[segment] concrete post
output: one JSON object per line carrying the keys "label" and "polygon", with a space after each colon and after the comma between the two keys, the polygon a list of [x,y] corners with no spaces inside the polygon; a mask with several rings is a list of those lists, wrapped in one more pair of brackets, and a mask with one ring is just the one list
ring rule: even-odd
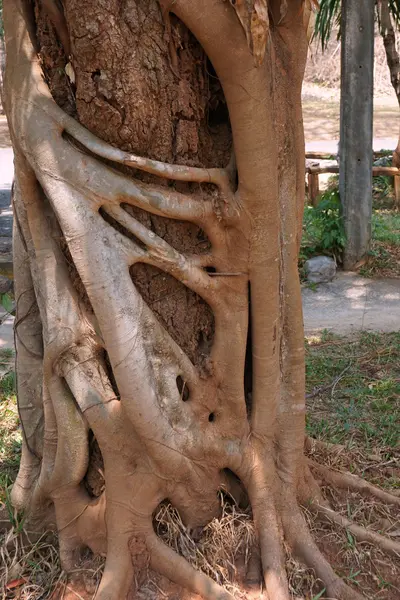
{"label": "concrete post", "polygon": [[373,132],[373,76],[374,54],[374,2],[370,0],[342,0],[342,21],[341,104],[340,147],[339,151],[340,161],[340,194],[343,207],[345,227],[347,239],[344,260],[344,269],[351,270],[368,252],[371,236],[372,198]]}

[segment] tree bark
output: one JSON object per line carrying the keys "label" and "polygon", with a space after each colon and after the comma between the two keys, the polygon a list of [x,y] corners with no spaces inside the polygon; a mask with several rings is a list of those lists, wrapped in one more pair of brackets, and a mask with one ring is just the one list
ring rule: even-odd
{"label": "tree bark", "polygon": [[[388,0],[381,0],[379,7],[380,30],[385,49],[387,62],[390,73],[391,82],[400,107],[400,57],[396,45],[396,34],[392,22]],[[395,205],[400,210],[400,177],[394,177]],[[400,168],[400,135],[399,140],[396,150],[393,155],[393,167]]]}
{"label": "tree bark", "polygon": [[[269,599],[289,600],[283,542],[325,582],[328,596],[348,600],[360,597],[337,577],[313,541],[299,504],[312,500],[321,515],[326,507],[303,454],[305,421],[304,350],[300,285],[297,266],[304,197],[304,144],[301,108],[301,87],[307,48],[301,1],[263,3],[231,5],[220,0],[175,0],[172,4],[146,0],[102,3],[65,0],[62,12],[47,11],[48,2],[32,5],[22,0],[4,0],[7,59],[4,95],[15,155],[16,262],[25,266],[17,271],[18,397],[25,435],[22,465],[13,493],[14,504],[27,512],[27,523],[33,526],[45,515],[45,525],[58,531],[62,565],[72,571],[83,547],[106,556],[106,566],[95,600],[126,599],[148,567],[204,598],[232,599],[231,594],[162,542],[153,528],[153,513],[165,498],[177,509],[189,531],[202,526],[219,514],[218,490],[236,491],[239,479],[252,510],[262,564],[260,576]],[[104,468],[104,492],[88,484],[94,455],[88,440],[93,433]],[[59,65],[63,63],[71,78],[60,78]]]}

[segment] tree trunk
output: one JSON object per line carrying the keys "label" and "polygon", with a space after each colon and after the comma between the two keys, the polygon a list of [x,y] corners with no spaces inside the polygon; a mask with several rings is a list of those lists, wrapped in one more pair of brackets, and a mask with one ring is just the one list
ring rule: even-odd
{"label": "tree trunk", "polygon": [[[27,512],[27,522],[33,530],[40,519],[58,531],[62,567],[72,571],[83,547],[106,556],[106,566],[95,600],[113,600],[133,595],[148,567],[187,589],[209,599],[229,599],[231,594],[162,542],[153,529],[153,513],[168,498],[191,532],[219,514],[218,490],[243,491],[251,508],[262,564],[248,579],[262,579],[270,600],[289,600],[283,542],[325,582],[328,597],[353,600],[359,596],[338,578],[313,541],[298,503],[312,501],[317,515],[328,511],[303,454],[305,421],[304,350],[300,286],[297,267],[304,196],[304,146],[301,107],[301,87],[307,48],[301,0],[263,2],[230,4],[221,0],[104,2],[65,0],[62,12],[56,3],[4,0],[7,59],[4,95],[15,155],[15,262],[22,267],[16,272],[18,398],[24,431],[24,447],[20,472],[13,490],[13,504]],[[96,480],[94,463],[102,465],[104,481]]]}
{"label": "tree trunk", "polygon": [[[396,35],[391,18],[389,4],[389,0],[381,0],[379,7],[379,18],[380,30],[385,49],[387,62],[390,73],[391,82],[400,107],[400,57],[396,45]],[[396,207],[400,210],[400,177],[394,177],[395,203]],[[399,140],[396,150],[393,155],[393,166],[400,169],[400,135]]]}

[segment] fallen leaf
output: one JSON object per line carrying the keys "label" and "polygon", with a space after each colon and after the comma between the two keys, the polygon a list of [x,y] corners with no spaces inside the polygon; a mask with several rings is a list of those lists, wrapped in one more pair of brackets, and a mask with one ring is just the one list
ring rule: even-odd
{"label": "fallen leaf", "polygon": [[400,537],[400,529],[396,530],[392,532],[387,532],[387,535],[391,537]]}
{"label": "fallen leaf", "polygon": [[15,579],[11,581],[6,584],[6,588],[7,590],[11,590],[21,586],[26,583],[26,579],[24,578],[18,578],[20,579]]}

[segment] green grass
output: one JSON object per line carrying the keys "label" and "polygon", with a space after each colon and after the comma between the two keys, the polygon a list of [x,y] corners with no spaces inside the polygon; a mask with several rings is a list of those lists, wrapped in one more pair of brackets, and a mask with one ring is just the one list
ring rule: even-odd
{"label": "green grass", "polygon": [[387,210],[375,210],[372,219],[372,234],[375,241],[383,242],[400,247],[400,213]]}
{"label": "green grass", "polygon": [[[306,340],[306,362],[307,392],[315,394],[308,402],[307,431],[310,436],[332,443],[346,444],[351,443],[361,450],[389,457],[394,455],[398,449],[400,440],[400,333],[387,334],[369,333],[363,332],[352,338],[344,338],[326,333],[318,340]],[[330,387],[316,394],[316,388]]]}
{"label": "green grass", "polygon": [[[0,380],[0,504],[6,502],[7,498],[7,490],[14,479],[18,470],[21,448],[21,433],[19,429],[19,423],[15,392],[15,373],[11,370],[3,375]],[[7,349],[5,350],[0,350],[0,367],[2,371],[11,368],[13,361],[13,352]]]}
{"label": "green grass", "polygon": [[400,277],[400,213],[388,210],[375,210],[372,219],[372,243],[368,261],[360,270],[360,274],[366,277]]}

